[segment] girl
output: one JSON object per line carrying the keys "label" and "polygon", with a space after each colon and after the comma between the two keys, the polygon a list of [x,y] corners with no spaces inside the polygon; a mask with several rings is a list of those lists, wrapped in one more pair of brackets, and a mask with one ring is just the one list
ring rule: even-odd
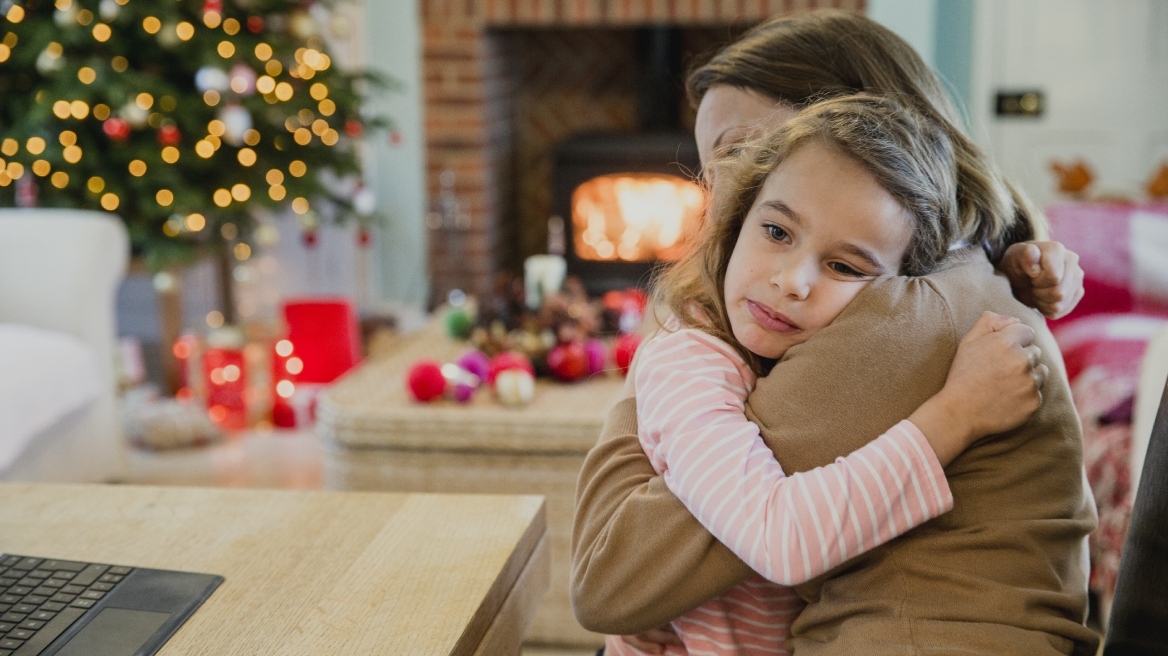
{"label": "girl", "polygon": [[[886,275],[925,273],[941,260],[958,231],[954,156],[950,141],[940,126],[887,98],[856,96],[824,101],[802,111],[778,131],[746,146],[718,167],[711,214],[693,252],[666,275],[658,291],[677,318],[643,347],[634,379],[641,445],[670,489],[708,530],[764,578],[754,577],[677,619],[673,624],[687,654],[785,654],[783,635],[804,604],[786,585],[801,583],[953,507],[942,467],[977,438],[1018,426],[1039,406],[1039,389],[1047,374],[1043,364],[1031,375],[1031,358],[1038,359],[1037,347],[1008,347],[992,414],[968,402],[966,393],[947,388],[883,436],[833,464],[788,478],[743,410],[746,398],[765,366],[833,321],[872,280]],[[1021,326],[987,314],[966,339],[975,340],[999,328],[1020,342],[1028,338]],[[640,652],[612,637],[606,649],[616,655]]]}

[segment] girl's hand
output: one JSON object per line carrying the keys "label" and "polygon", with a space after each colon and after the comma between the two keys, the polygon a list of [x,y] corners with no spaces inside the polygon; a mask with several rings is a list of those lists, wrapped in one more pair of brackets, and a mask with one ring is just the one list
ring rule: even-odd
{"label": "girl's hand", "polygon": [[1029,306],[1034,307],[1049,319],[1059,319],[1070,313],[1084,296],[1083,281],[1084,273],[1079,264],[1079,256],[1058,242],[1030,242],[1015,243],[1006,250],[998,268],[1009,278],[1015,298]]}
{"label": "girl's hand", "polygon": [[1039,362],[1041,351],[1033,343],[1035,332],[1016,318],[985,312],[960,342],[944,388],[925,403],[909,418],[929,440],[943,467],[975,441],[985,436],[1007,431],[1023,424],[1042,404],[1041,388],[1049,374],[1047,366]]}
{"label": "girl's hand", "polygon": [[645,653],[654,654],[665,654],[668,646],[685,646],[669,624],[640,634],[622,636],[622,640],[627,644]]}

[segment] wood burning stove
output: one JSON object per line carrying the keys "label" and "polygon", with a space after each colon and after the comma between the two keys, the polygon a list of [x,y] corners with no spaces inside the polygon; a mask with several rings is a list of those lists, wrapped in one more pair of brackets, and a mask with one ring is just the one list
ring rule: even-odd
{"label": "wood burning stove", "polygon": [[654,265],[678,258],[685,235],[696,228],[704,207],[704,193],[695,180],[700,164],[693,136],[679,127],[681,68],[678,29],[664,26],[638,30],[639,63],[638,110],[641,133],[581,134],[559,144],[554,153],[553,212],[562,218],[567,231],[566,252],[569,273],[580,277],[591,294],[622,288],[646,285]]}

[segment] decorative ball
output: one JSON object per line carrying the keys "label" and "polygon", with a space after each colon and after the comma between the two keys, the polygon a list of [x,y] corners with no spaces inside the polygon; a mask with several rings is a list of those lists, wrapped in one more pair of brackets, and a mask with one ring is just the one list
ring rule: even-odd
{"label": "decorative ball", "polygon": [[344,126],[344,130],[347,135],[354,138],[360,137],[364,131],[364,126],[358,119],[346,119]]}
{"label": "decorative ball", "polygon": [[357,245],[363,248],[372,244],[372,233],[367,227],[362,227],[358,230],[357,239]]}
{"label": "decorative ball", "polygon": [[451,398],[460,403],[466,403],[470,401],[480,384],[480,378],[456,364],[445,364],[440,368],[446,381],[446,388]]}
{"label": "decorative ball", "polygon": [[196,72],[194,80],[196,88],[201,92],[212,90],[223,93],[230,88],[230,78],[227,72],[215,67],[206,66],[201,68]]}
{"label": "decorative ball", "polygon": [[566,382],[576,381],[588,375],[589,371],[589,356],[583,344],[579,342],[566,342],[558,345],[551,350],[547,358],[549,368],[557,379]]}
{"label": "decorative ball", "polygon": [[131,127],[127,121],[121,118],[113,117],[106,120],[102,123],[102,130],[112,141],[121,142],[129,138],[131,131]]}
{"label": "decorative ball", "polygon": [[253,95],[256,91],[255,86],[257,78],[256,72],[249,66],[242,62],[238,62],[232,66],[229,75],[230,81],[230,85],[233,91],[240,95],[245,97]]}
{"label": "decorative ball", "polygon": [[164,125],[157,131],[157,139],[160,144],[166,146],[177,146],[181,140],[181,132],[177,126],[173,125]]}
{"label": "decorative ball", "polygon": [[445,318],[445,324],[448,335],[453,339],[464,340],[468,338],[474,326],[474,320],[466,309],[462,308],[453,308],[447,311]]}
{"label": "decorative ball", "polygon": [[315,248],[318,242],[318,235],[316,229],[311,229],[302,231],[302,242],[306,248]]}
{"label": "decorative ball", "polygon": [[500,372],[515,369],[519,369],[525,371],[533,377],[535,372],[534,368],[530,360],[525,356],[520,353],[513,351],[505,351],[495,356],[491,359],[488,373],[488,381],[494,385]]}
{"label": "decorative ball", "polygon": [[624,333],[614,342],[613,357],[616,364],[623,374],[627,374],[636,351],[642,339],[638,333]]}
{"label": "decorative ball", "polygon": [[422,360],[412,364],[407,373],[407,386],[414,398],[421,402],[429,402],[443,395],[446,387],[446,380],[438,363],[431,360]]}
{"label": "decorative ball", "polygon": [[99,13],[103,21],[110,22],[114,20],[118,16],[120,9],[119,4],[113,0],[102,0],[99,5]]}
{"label": "decorative ball", "polygon": [[149,115],[148,110],[144,109],[135,102],[131,100],[118,111],[118,116],[128,122],[131,126],[138,127],[142,127],[147,123]]}
{"label": "decorative ball", "polygon": [[219,113],[219,118],[225,125],[224,139],[233,146],[240,146],[243,142],[245,133],[254,126],[250,112],[242,106],[237,104],[230,104],[223,107]]}
{"label": "decorative ball", "polygon": [[599,373],[604,370],[607,358],[607,353],[604,344],[598,339],[593,338],[587,340],[584,344],[584,348],[588,358],[588,375],[593,375]]}
{"label": "decorative ball", "polygon": [[476,349],[472,349],[460,356],[456,362],[457,365],[476,376],[481,380],[487,380],[490,372],[491,362],[490,358],[484,353]]}
{"label": "decorative ball", "polygon": [[534,376],[529,372],[523,369],[508,369],[499,372],[495,380],[495,390],[498,398],[504,405],[518,406],[530,403],[534,396]]}

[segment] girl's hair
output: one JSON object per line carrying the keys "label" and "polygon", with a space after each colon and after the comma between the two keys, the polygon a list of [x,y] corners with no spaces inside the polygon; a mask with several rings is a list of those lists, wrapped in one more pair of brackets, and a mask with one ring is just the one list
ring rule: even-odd
{"label": "girl's hair", "polygon": [[996,168],[962,130],[960,117],[940,81],[910,45],[886,28],[860,14],[837,10],[822,10],[773,19],[760,24],[689,72],[686,91],[695,108],[714,85],[726,85],[752,90],[799,109],[824,98],[863,92],[894,96],[944,127],[954,149],[957,163],[958,239],[985,246],[992,260],[997,262],[1007,246],[1021,241],[1048,238],[1047,220],[1022,193],[1005,181]]}
{"label": "girl's hair", "polygon": [[[814,142],[857,161],[900,203],[912,228],[912,235],[899,273],[918,276],[930,272],[949,250],[949,245],[962,233],[958,215],[955,151],[944,126],[890,96],[861,94],[825,100],[807,107],[781,127],[744,144],[736,152],[714,162],[713,191],[708,215],[688,254],[663,273],[656,288],[661,300],[684,324],[701,328],[731,344],[738,345],[732,334],[723,294],[727,267],[745,221],[766,178],[799,148]],[[756,373],[764,373],[764,362],[739,345],[738,350]]]}

